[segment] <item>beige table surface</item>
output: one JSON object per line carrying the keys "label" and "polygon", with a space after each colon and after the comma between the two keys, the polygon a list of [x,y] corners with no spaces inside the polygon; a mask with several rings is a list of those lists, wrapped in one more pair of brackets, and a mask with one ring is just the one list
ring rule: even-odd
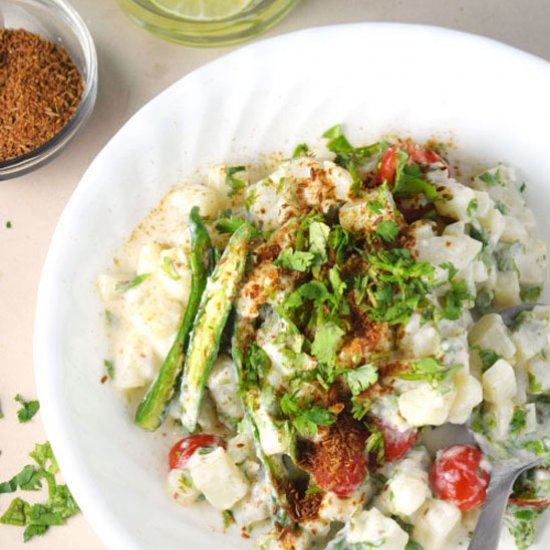
{"label": "beige table surface", "polygon": [[[10,478],[27,462],[27,454],[36,442],[46,440],[40,414],[27,424],[17,424],[14,396],[19,392],[27,399],[36,398],[32,359],[32,344],[34,307],[39,277],[50,239],[58,218],[68,199],[90,162],[122,124],[143,105],[169,85],[192,70],[234,48],[197,50],[165,43],[132,25],[121,12],[113,0],[72,0],[74,5],[87,23],[95,40],[98,53],[100,86],[96,108],[86,128],[61,156],[49,165],[27,176],[0,184],[0,401],[5,417],[0,422],[0,481]],[[267,36],[272,36],[311,26],[347,22],[380,20],[424,23],[449,27],[492,37],[550,60],[550,0],[302,0],[296,9]],[[0,525],[0,549],[100,550],[104,548],[82,514],[62,526],[23,545],[21,528]],[[0,515],[11,500],[11,495],[0,495]],[[6,221],[11,221],[12,229],[6,228]]]}

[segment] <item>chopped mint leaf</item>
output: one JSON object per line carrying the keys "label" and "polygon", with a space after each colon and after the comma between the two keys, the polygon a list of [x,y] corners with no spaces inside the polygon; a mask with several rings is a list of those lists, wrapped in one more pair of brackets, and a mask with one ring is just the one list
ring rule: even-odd
{"label": "chopped mint leaf", "polygon": [[0,518],[0,523],[7,525],[18,526],[25,526],[27,519],[28,509],[29,511],[30,507],[28,503],[19,498],[13,499],[8,508]]}
{"label": "chopped mint leaf", "polygon": [[346,370],[343,376],[354,397],[378,381],[378,368],[372,363],[370,363],[354,369]]}
{"label": "chopped mint leaf", "polygon": [[104,360],[103,363],[108,377],[112,380],[114,377],[114,364],[112,361],[108,360]]}
{"label": "chopped mint leaf", "polygon": [[115,286],[115,290],[120,292],[124,292],[141,284],[145,280],[149,277],[150,273],[144,273],[134,277],[132,280],[126,281],[121,281],[117,282]]}
{"label": "chopped mint leaf", "polygon": [[293,158],[297,158],[301,157],[308,156],[309,150],[308,144],[302,143],[298,145],[297,145],[293,152],[292,157]]}
{"label": "chopped mint leaf", "polygon": [[273,264],[288,269],[303,272],[307,271],[311,266],[315,258],[315,253],[300,251],[295,251],[291,249],[283,249]]}
{"label": "chopped mint leaf", "polygon": [[173,259],[168,256],[164,256],[161,266],[161,268],[165,274],[173,280],[179,280],[180,277],[175,267]]}
{"label": "chopped mint leaf", "polygon": [[393,221],[381,220],[376,228],[376,234],[382,238],[386,242],[393,242],[396,238],[399,233],[399,227],[397,223]]}
{"label": "chopped mint leaf", "polygon": [[240,179],[235,177],[235,174],[242,172],[246,170],[246,166],[235,166],[231,167],[225,167],[225,183],[229,188],[228,196],[232,196],[238,193],[243,190],[246,186],[245,182]]}
{"label": "chopped mint leaf", "polygon": [[17,411],[17,415],[20,423],[25,423],[29,421],[33,418],[40,408],[39,401],[35,400],[25,401],[20,394],[17,394],[14,400],[21,404],[21,408]]}
{"label": "chopped mint leaf", "polygon": [[317,325],[315,336],[311,349],[312,354],[316,357],[320,363],[330,368],[335,367],[336,353],[341,340],[345,333],[341,328],[332,321],[322,322]]}

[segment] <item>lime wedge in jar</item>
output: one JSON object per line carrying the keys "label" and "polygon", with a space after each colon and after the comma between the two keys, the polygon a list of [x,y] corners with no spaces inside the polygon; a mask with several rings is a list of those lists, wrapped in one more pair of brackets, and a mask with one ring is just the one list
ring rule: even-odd
{"label": "lime wedge in jar", "polygon": [[150,0],[151,4],[165,12],[184,19],[190,19],[200,21],[208,21],[224,19],[234,16],[255,4],[256,0]]}

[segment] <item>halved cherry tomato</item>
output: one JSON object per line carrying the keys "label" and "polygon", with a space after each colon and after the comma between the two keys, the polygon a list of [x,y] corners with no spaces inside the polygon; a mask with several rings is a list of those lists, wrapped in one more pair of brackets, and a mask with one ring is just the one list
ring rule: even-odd
{"label": "halved cherry tomato", "polygon": [[363,453],[355,453],[351,456],[347,457],[346,461],[338,464],[336,470],[330,465],[320,465],[314,469],[313,476],[318,486],[327,491],[331,491],[340,497],[347,497],[359,487],[367,475],[368,458]]}
{"label": "halved cherry tomato", "polygon": [[171,447],[168,458],[170,470],[184,468],[186,464],[191,457],[199,448],[210,447],[221,447],[226,448],[226,442],[218,436],[205,434],[198,434],[185,437]]}
{"label": "halved cherry tomato", "polygon": [[484,460],[484,455],[478,448],[467,445],[452,445],[439,454],[430,472],[430,479],[433,492],[437,498],[453,503],[463,511],[471,510],[482,505],[485,499],[490,477],[489,471]]}
{"label": "halved cherry tomato", "polygon": [[509,503],[515,505],[522,507],[529,507],[540,508],[550,504],[550,470],[540,465],[539,467],[529,470],[521,474],[514,484],[512,495],[509,498]]}
{"label": "halved cherry tomato", "polygon": [[420,164],[430,164],[441,161],[448,170],[447,162],[437,153],[419,146],[417,144],[409,142],[402,142],[387,149],[382,156],[377,177],[378,184],[387,181],[389,185],[393,183],[399,160],[396,150],[399,149],[404,150],[409,156],[408,163],[416,162]]}
{"label": "halved cherry tomato", "polygon": [[401,431],[391,426],[378,418],[373,418],[371,421],[382,434],[384,443],[384,462],[391,462],[401,458],[418,439],[418,431],[413,428],[403,431]]}

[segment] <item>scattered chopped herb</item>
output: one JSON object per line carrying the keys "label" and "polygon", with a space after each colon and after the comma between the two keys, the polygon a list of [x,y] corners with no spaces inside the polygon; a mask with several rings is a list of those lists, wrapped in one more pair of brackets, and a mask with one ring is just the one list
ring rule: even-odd
{"label": "scattered chopped herb", "polygon": [[30,506],[26,502],[21,499],[17,497],[18,498],[13,499],[5,513],[0,517],[0,523],[7,525],[20,526],[25,526],[27,521],[27,516]]}
{"label": "scattered chopped herb", "polygon": [[383,220],[379,222],[376,228],[376,234],[380,236],[385,242],[393,242],[396,238],[399,233],[399,227],[397,223],[393,221]]}
{"label": "scattered chopped herb", "polygon": [[8,481],[0,483],[0,493],[10,493],[14,492],[19,488],[23,490],[38,490],[41,486],[41,482],[39,477],[36,476],[37,472],[34,466],[30,465],[26,465],[22,470]]}
{"label": "scattered chopped herb", "polygon": [[524,288],[520,290],[520,297],[523,302],[527,302],[536,303],[540,297],[542,291],[542,287],[534,287],[530,288]]}
{"label": "scattered chopped herb", "polygon": [[238,193],[243,190],[246,186],[245,182],[240,179],[235,177],[235,174],[242,172],[246,170],[246,166],[235,166],[231,167],[225,167],[225,183],[229,188],[228,196],[230,197]]}
{"label": "scattered chopped herb", "polygon": [[467,207],[467,214],[469,218],[473,218],[475,215],[477,211],[478,207],[478,202],[477,198],[473,198],[469,203]]}
{"label": "scattered chopped herb", "polygon": [[382,432],[377,428],[373,425],[369,425],[370,436],[367,440],[366,445],[366,453],[374,453],[376,456],[376,460],[379,464],[383,463],[384,459],[384,440]]}
{"label": "scattered chopped herb", "polygon": [[327,367],[329,371],[335,366],[336,354],[342,338],[345,333],[341,328],[332,321],[318,323],[316,330],[315,337],[311,347],[311,352],[323,366]]}
{"label": "scattered chopped herb", "polygon": [[12,222],[8,220],[6,223],[6,228],[8,229],[12,228]]}
{"label": "scattered chopped herb", "polygon": [[139,285],[149,277],[150,273],[144,273],[134,277],[132,280],[126,281],[121,281],[117,282],[115,286],[115,290],[120,292],[124,292],[135,287]]}
{"label": "scattered chopped herb", "polygon": [[497,354],[494,350],[483,349],[478,351],[482,364],[482,372],[484,372],[497,362],[501,357],[501,356]]}
{"label": "scattered chopped herb", "polygon": [[254,340],[248,348],[245,360],[246,378],[247,383],[257,387],[261,384],[265,377],[271,367],[271,362],[268,355],[266,353]]}
{"label": "scattered chopped herb", "polygon": [[226,529],[230,526],[235,523],[235,519],[232,511],[228,509],[222,511],[222,520],[224,529]]}
{"label": "scattered chopped herb", "polygon": [[398,158],[398,162],[395,175],[395,179],[393,193],[396,197],[407,198],[412,197],[416,195],[423,194],[431,201],[438,199],[438,194],[435,185],[423,179],[419,165],[415,163],[408,164],[409,155],[403,149],[397,148],[394,153]]}
{"label": "scattered chopped herb", "polygon": [[504,520],[512,536],[513,536],[518,550],[525,550],[534,543],[535,533],[535,522],[540,512],[536,508],[526,507],[508,506]]}
{"label": "scattered chopped herb", "polygon": [[521,243],[515,243],[511,244],[499,243],[494,253],[498,270],[502,272],[508,272],[512,271],[519,272],[515,259],[516,254],[520,251],[523,246]]}
{"label": "scattered chopped herb", "polygon": [[448,271],[448,280],[451,282],[459,271],[451,262],[445,262],[441,264],[440,263],[440,267]]}
{"label": "scattered chopped herb", "polygon": [[506,215],[509,213],[509,208],[506,204],[499,200],[496,200],[495,203],[495,207],[501,214]]}
{"label": "scattered chopped herb", "polygon": [[433,358],[429,357],[412,362],[411,372],[395,375],[399,378],[407,380],[427,380],[432,386],[436,386],[463,366],[461,365],[456,365],[452,367],[446,367]]}
{"label": "scattered chopped herb", "polygon": [[316,405],[311,405],[311,402],[300,403],[296,394],[284,393],[280,400],[280,405],[282,413],[289,418],[293,426],[300,434],[314,436],[317,434],[318,426],[329,426],[335,422],[337,417],[332,413],[323,407]]}
{"label": "scattered chopped herb", "polygon": [[346,370],[343,374],[343,378],[344,378],[354,397],[378,381],[378,368],[372,363],[370,363],[357,368]]}
{"label": "scattered chopped herb", "polygon": [[176,269],[174,263],[173,259],[168,256],[164,256],[161,266],[161,268],[170,278],[174,280],[178,280],[181,278]]}
{"label": "scattered chopped herb", "polygon": [[524,192],[526,188],[526,184],[525,181],[522,181],[522,182],[519,189],[522,194]]}
{"label": "scattered chopped herb", "polygon": [[15,397],[15,401],[21,404],[21,408],[17,411],[17,415],[20,423],[25,423],[31,420],[38,411],[40,407],[38,400],[25,401],[19,393]]}
{"label": "scattered chopped herb", "polygon": [[275,265],[280,266],[286,269],[303,272],[307,271],[311,267],[316,255],[311,252],[299,251],[295,251],[292,249],[288,248],[282,250],[275,261]]}
{"label": "scattered chopped herb", "polygon": [[451,283],[451,288],[447,293],[445,297],[445,302],[443,314],[446,319],[453,320],[457,320],[462,316],[463,303],[465,302],[474,301],[474,296],[469,291],[466,281],[463,280],[457,281],[452,280]]}
{"label": "scattered chopped herb", "polygon": [[533,394],[537,394],[542,392],[543,391],[543,387],[541,383],[537,381],[536,377],[530,372],[528,374],[529,388],[529,392]]}
{"label": "scattered chopped herb", "polygon": [[478,178],[489,187],[493,187],[497,185],[503,185],[500,175],[500,169],[497,169],[496,172],[491,172],[487,171],[479,175]]}
{"label": "scattered chopped herb", "polygon": [[106,372],[108,376],[111,381],[114,377],[114,364],[112,361],[108,360],[104,360],[103,362],[105,369]]}
{"label": "scattered chopped herb", "polygon": [[305,156],[308,156],[309,150],[308,144],[302,143],[298,145],[297,145],[293,152],[292,157],[293,158],[297,158]]}
{"label": "scattered chopped herb", "polygon": [[510,433],[513,435],[517,435],[525,428],[527,421],[527,414],[525,409],[521,407],[514,407],[513,415],[510,421]]}

